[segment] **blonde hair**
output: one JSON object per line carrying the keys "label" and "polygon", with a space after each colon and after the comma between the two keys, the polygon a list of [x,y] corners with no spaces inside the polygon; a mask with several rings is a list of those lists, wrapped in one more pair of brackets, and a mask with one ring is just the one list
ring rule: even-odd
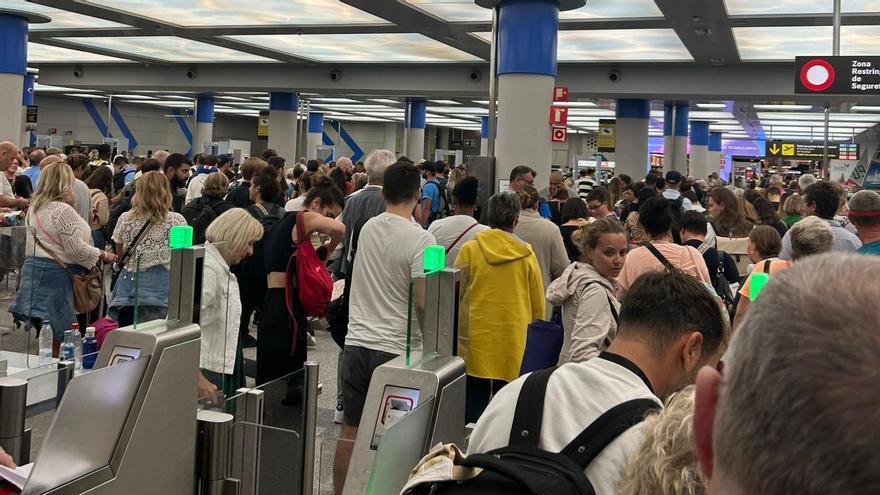
{"label": "blonde hair", "polygon": [[71,167],[62,161],[57,161],[42,168],[36,191],[33,196],[30,203],[30,208],[34,211],[38,211],[50,203],[58,201],[67,203],[72,192],[75,179]]}
{"label": "blonde hair", "polygon": [[703,495],[707,493],[706,480],[698,466],[693,437],[694,386],[692,385],[670,396],[664,410],[648,417],[643,424],[644,437],[641,445],[629,458],[623,470],[618,489],[619,495]]}
{"label": "blonde hair", "polygon": [[264,231],[261,223],[245,210],[240,208],[234,208],[225,212],[214,220],[206,230],[206,240],[215,245],[227,262],[237,256],[246,252],[250,243],[262,238]]}
{"label": "blonde hair", "polygon": [[165,175],[158,171],[151,171],[141,176],[135,183],[135,193],[131,201],[133,214],[141,219],[155,223],[162,223],[172,205],[172,199],[169,181]]}
{"label": "blonde hair", "polygon": [[202,186],[201,191],[202,196],[213,198],[218,198],[222,199],[226,195],[229,182],[227,177],[221,172],[215,172],[209,174]]}
{"label": "blonde hair", "polygon": [[578,248],[583,255],[589,249],[595,249],[598,245],[601,236],[607,234],[625,234],[624,228],[616,218],[610,217],[595,220],[591,223],[583,225],[576,231],[572,235],[572,241]]}

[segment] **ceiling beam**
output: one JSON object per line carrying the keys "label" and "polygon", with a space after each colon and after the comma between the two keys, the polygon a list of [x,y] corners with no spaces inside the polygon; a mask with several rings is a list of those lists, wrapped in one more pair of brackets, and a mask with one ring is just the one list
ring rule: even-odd
{"label": "ceiling beam", "polygon": [[[106,56],[129,60],[147,65],[157,65],[166,64],[167,62],[163,60],[135,55],[129,53],[95,47],[83,46],[79,44],[70,42],[64,40],[48,38],[49,39],[30,40],[34,42],[45,45],[91,53],[93,54]],[[32,63],[28,65],[40,65]],[[87,64],[78,64],[81,65],[89,65]]]}
{"label": "ceiling beam", "polygon": [[698,64],[711,64],[718,65],[740,62],[740,58],[736,45],[730,23],[723,0],[654,0],[658,7],[672,26],[684,45]]}

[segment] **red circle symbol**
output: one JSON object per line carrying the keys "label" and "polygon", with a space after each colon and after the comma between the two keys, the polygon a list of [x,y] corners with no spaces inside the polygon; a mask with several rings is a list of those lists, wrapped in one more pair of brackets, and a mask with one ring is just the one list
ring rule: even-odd
{"label": "red circle symbol", "polygon": [[821,59],[814,59],[804,64],[801,69],[800,74],[800,79],[805,88],[811,91],[818,92],[826,90],[833,84],[835,77],[835,72],[832,66],[827,60]]}

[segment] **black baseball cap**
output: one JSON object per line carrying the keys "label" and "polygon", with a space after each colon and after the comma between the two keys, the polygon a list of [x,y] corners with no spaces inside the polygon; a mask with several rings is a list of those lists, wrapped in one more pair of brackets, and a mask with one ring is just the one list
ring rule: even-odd
{"label": "black baseball cap", "polygon": [[684,179],[681,173],[673,170],[666,173],[665,180],[667,183],[676,184],[680,183]]}
{"label": "black baseball cap", "polygon": [[222,154],[217,157],[218,159],[218,166],[222,166],[232,162],[233,158],[231,155],[227,154]]}

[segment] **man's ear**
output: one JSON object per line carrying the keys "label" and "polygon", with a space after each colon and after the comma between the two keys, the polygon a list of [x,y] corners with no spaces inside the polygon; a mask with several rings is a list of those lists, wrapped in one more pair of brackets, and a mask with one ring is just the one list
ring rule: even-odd
{"label": "man's ear", "polygon": [[697,376],[694,409],[693,430],[696,452],[701,470],[707,479],[711,479],[714,467],[714,454],[713,445],[714,423],[722,379],[721,374],[714,368],[707,366],[700,370]]}
{"label": "man's ear", "polygon": [[684,344],[681,351],[682,366],[688,376],[693,376],[691,371],[701,364],[702,358],[703,335],[697,331],[693,331],[685,337]]}

